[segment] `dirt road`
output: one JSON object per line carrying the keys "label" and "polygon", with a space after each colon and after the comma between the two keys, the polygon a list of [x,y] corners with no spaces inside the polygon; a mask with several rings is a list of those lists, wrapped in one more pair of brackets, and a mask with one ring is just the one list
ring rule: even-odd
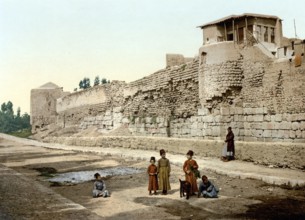
{"label": "dirt road", "polygon": [[[172,190],[165,196],[160,194],[152,196],[148,196],[147,185],[147,176],[145,171],[149,163],[136,157],[114,156],[110,154],[77,152],[69,150],[51,149],[11,141],[0,138],[0,219],[305,219],[305,188],[288,189],[270,185],[258,180],[233,178],[225,175],[221,175],[202,169],[201,173],[206,175],[221,188],[219,198],[215,199],[198,198],[194,196],[188,200],[179,197],[179,178],[183,177],[181,166],[173,164],[170,178]],[[51,176],[74,171],[80,171],[105,170],[114,167],[130,167],[143,171],[135,174],[109,176],[105,180],[112,197],[106,198],[92,198],[91,192],[93,184],[91,180],[76,184],[71,183],[55,184],[48,181]],[[174,155],[168,159],[175,161]]]}

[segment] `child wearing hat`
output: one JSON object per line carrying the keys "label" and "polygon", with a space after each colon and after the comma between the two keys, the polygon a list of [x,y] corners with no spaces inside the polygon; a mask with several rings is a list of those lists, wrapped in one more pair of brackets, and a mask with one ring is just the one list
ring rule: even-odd
{"label": "child wearing hat", "polygon": [[191,185],[191,195],[193,195],[198,192],[197,179],[200,175],[198,169],[199,167],[196,161],[192,158],[194,154],[195,153],[191,150],[190,149],[187,153],[187,159],[185,162],[183,166],[183,170],[185,173],[185,180],[189,182]]}
{"label": "child wearing hat", "polygon": [[150,159],[150,163],[151,163],[148,167],[147,172],[149,176],[149,182],[148,187],[149,195],[152,195],[152,190],[153,190],[155,195],[157,194],[158,186],[157,170],[157,166],[155,164],[155,157],[151,157]]}

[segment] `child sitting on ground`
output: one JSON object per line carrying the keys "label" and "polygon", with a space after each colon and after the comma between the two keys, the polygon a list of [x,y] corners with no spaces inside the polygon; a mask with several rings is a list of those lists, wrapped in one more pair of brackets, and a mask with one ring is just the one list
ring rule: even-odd
{"label": "child sitting on ground", "polygon": [[108,190],[106,190],[106,185],[104,181],[102,179],[101,175],[99,173],[95,173],[94,175],[95,179],[93,191],[93,196],[94,198],[99,197],[107,197],[111,195],[109,193]]}
{"label": "child sitting on ground", "polygon": [[208,180],[207,176],[204,175],[203,174],[201,183],[199,185],[199,190],[198,199],[200,196],[201,195],[206,198],[217,198],[218,196],[219,189],[215,186],[214,186],[212,182]]}

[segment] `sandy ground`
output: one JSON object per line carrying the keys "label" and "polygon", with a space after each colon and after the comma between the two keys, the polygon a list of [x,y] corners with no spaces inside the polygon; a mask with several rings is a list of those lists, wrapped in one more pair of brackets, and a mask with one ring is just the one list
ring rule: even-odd
{"label": "sandy ground", "polygon": [[[258,180],[233,178],[202,169],[201,173],[206,175],[217,184],[220,189],[219,198],[215,199],[198,198],[194,196],[188,200],[179,197],[179,178],[183,177],[182,167],[173,164],[170,178],[172,190],[165,196],[160,194],[152,196],[148,196],[147,185],[147,176],[145,172],[137,174],[110,177],[105,180],[112,197],[106,198],[92,198],[92,191],[93,181],[77,184],[57,185],[51,184],[47,178],[55,173],[62,173],[76,171],[87,171],[99,169],[106,169],[112,167],[132,167],[145,170],[150,163],[136,157],[115,156],[108,154],[48,149],[42,147],[19,143],[0,138],[0,219],[305,219],[305,188],[286,188],[270,185]],[[175,157],[168,159],[175,161]]]}

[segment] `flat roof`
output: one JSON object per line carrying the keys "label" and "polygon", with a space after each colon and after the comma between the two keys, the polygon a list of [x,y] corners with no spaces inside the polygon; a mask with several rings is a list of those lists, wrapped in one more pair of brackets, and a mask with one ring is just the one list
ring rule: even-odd
{"label": "flat roof", "polygon": [[254,17],[274,19],[280,19],[279,17],[271,15],[267,15],[251,13],[243,13],[245,14],[237,15],[232,15],[225,17],[222,18],[205,24],[198,26],[196,27],[201,28],[202,28],[213,25],[224,22],[228,20],[229,20],[245,17]]}

